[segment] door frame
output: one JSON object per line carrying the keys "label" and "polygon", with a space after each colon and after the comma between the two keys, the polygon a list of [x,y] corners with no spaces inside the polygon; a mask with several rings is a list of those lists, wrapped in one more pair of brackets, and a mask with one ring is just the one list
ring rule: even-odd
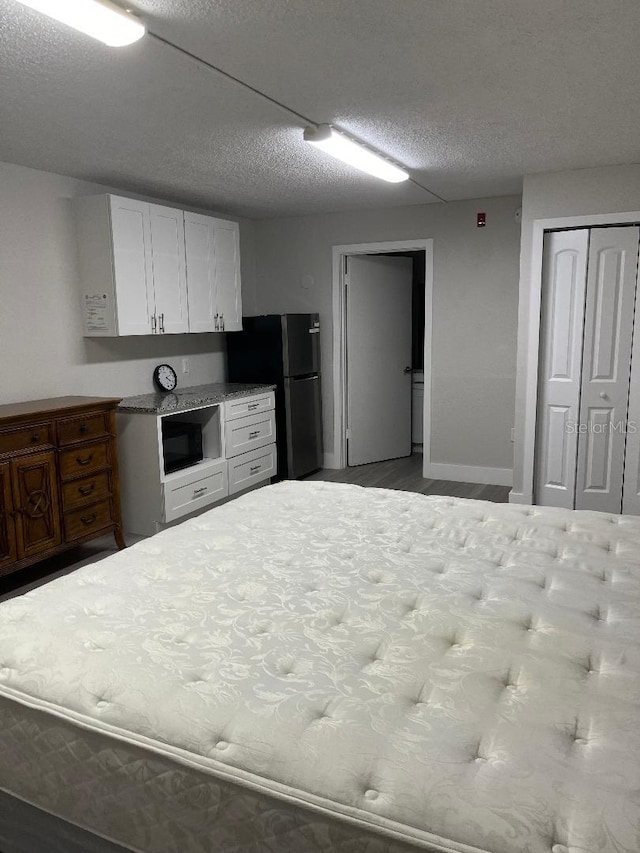
{"label": "door frame", "polygon": [[344,277],[344,257],[352,255],[364,255],[408,251],[425,251],[425,332],[424,339],[423,476],[427,476],[430,465],[431,419],[432,329],[433,275],[433,238],[340,245],[332,246],[332,271],[333,360],[334,455],[325,462],[326,467],[345,468],[347,459],[346,414],[346,291]]}
{"label": "door frame", "polygon": [[[531,261],[529,273],[528,318],[526,323],[527,337],[527,348],[525,358],[525,382],[523,430],[520,451],[522,462],[522,491],[511,491],[509,497],[511,503],[532,505],[534,496],[535,458],[535,443],[536,433],[542,289],[543,273],[543,244],[545,231],[606,226],[616,226],[635,225],[640,223],[640,210],[630,212],[559,217],[532,220]],[[520,328],[518,334],[523,333]]]}

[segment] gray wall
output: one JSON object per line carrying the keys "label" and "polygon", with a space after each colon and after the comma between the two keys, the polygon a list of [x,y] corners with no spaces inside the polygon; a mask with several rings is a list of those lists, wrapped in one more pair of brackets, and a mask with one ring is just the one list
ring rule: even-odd
{"label": "gray wall", "polygon": [[[71,394],[122,396],[152,391],[152,368],[159,362],[169,361],[179,373],[179,385],[184,386],[223,379],[225,374],[224,336],[211,334],[103,339],[83,338],[78,290],[72,199],[78,195],[105,192],[106,188],[73,179],[0,162],[0,403]],[[254,265],[251,223],[241,223],[243,273],[247,288],[251,291]],[[184,376],[180,371],[183,356],[189,356],[190,372]]]}
{"label": "gray wall", "polygon": [[523,186],[520,270],[520,297],[518,327],[518,348],[516,406],[516,438],[514,454],[514,478],[513,491],[529,502],[532,497],[523,481],[525,402],[529,383],[537,383],[536,373],[527,375],[527,367],[530,345],[529,326],[531,319],[530,301],[531,297],[533,223],[539,219],[618,213],[640,210],[640,165],[626,165],[531,175],[525,177]]}
{"label": "gray wall", "polygon": [[[512,445],[510,439],[514,408],[518,283],[519,226],[513,217],[521,202],[519,196],[456,203],[413,206],[304,217],[255,221],[256,293],[245,290],[245,312],[268,313],[320,311],[322,321],[324,436],[325,452],[331,460],[336,448],[333,432],[332,365],[332,245],[425,238],[434,238],[432,462],[506,469],[512,468]],[[487,228],[476,229],[476,212],[487,212]]]}

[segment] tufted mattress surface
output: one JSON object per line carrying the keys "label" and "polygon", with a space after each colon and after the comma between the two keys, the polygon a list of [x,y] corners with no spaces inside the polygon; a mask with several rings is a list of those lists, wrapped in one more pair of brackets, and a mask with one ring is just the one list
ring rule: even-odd
{"label": "tufted mattress surface", "polygon": [[284,483],[259,490],[0,606],[0,789],[133,850],[173,853],[403,853],[414,850],[497,853],[638,853],[640,849],[640,519],[534,507],[521,507],[316,482]]}

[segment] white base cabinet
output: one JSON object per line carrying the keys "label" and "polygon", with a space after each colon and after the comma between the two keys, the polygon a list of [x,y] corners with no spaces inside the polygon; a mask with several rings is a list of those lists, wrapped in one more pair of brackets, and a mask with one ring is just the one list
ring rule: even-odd
{"label": "white base cabinet", "polygon": [[118,438],[121,473],[120,478],[124,528],[126,532],[146,536],[152,535],[166,527],[245,491],[270,482],[277,472],[274,393],[270,391],[241,398],[235,397],[222,402],[181,411],[179,417],[188,416],[202,425],[203,461],[184,469],[165,475],[162,442],[162,419],[179,416],[174,413],[139,412],[118,412]]}

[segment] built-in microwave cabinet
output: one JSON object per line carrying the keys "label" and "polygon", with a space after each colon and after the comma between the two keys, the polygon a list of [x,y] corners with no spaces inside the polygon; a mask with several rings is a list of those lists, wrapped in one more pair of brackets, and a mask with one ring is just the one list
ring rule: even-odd
{"label": "built-in microwave cabinet", "polygon": [[84,336],[99,337],[241,330],[239,224],[173,208],[107,194],[76,199],[76,222]]}

